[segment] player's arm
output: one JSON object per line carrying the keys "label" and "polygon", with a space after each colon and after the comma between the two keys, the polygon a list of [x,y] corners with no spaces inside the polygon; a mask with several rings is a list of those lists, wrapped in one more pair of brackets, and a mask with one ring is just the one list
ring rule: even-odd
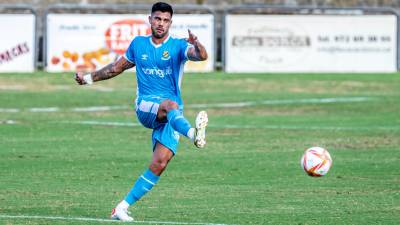
{"label": "player's arm", "polygon": [[188,29],[189,37],[187,40],[189,43],[193,45],[193,47],[190,47],[188,50],[187,55],[189,60],[194,61],[203,61],[207,59],[208,57],[207,51],[206,51],[205,47],[201,44],[196,36],[189,30]]}
{"label": "player's arm", "polygon": [[81,72],[76,73],[75,79],[78,84],[82,85],[86,84],[90,84],[94,82],[108,79],[112,78],[120,74],[126,70],[131,68],[135,66],[135,64],[129,61],[124,57],[120,57],[117,61],[114,62],[109,64],[101,69],[97,71],[92,72],[86,75]]}

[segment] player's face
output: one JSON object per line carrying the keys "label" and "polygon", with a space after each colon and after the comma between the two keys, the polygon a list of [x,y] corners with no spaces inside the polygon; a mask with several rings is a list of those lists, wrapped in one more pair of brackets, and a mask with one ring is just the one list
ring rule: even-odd
{"label": "player's face", "polygon": [[160,39],[164,37],[168,34],[169,29],[172,22],[171,18],[171,14],[168,12],[154,11],[149,18],[149,22],[151,26],[152,34],[154,37]]}

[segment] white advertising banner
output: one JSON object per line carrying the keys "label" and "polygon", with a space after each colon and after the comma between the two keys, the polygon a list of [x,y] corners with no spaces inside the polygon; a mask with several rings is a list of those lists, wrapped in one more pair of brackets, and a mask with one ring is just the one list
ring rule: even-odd
{"label": "white advertising banner", "polygon": [[0,46],[0,72],[30,72],[34,71],[35,59],[35,16],[32,14],[4,14],[0,16],[0,29],[2,32]]}
{"label": "white advertising banner", "polygon": [[[99,69],[123,55],[134,37],[140,35],[147,35],[151,33],[150,26],[148,22],[148,15],[141,14],[131,15],[126,14],[122,15],[108,14],[49,14],[47,18],[47,71],[53,72],[70,71],[92,71]],[[214,19],[213,15],[206,14],[196,15],[176,14],[172,18],[173,22],[170,30],[170,34],[175,36],[184,38],[188,37],[188,28],[194,33],[204,45],[209,54],[208,60],[203,62],[186,62],[185,71],[196,72],[205,72],[212,71],[214,67],[213,48],[214,50]]]}
{"label": "white advertising banner", "polygon": [[393,15],[342,15],[338,16],[334,15],[226,15],[226,48],[225,55],[227,72],[393,72],[397,70],[397,18]]}

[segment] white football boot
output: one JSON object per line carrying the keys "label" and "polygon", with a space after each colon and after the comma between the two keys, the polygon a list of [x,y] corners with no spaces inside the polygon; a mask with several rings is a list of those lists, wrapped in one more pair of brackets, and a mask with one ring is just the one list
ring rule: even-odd
{"label": "white football boot", "polygon": [[121,207],[117,207],[112,209],[111,219],[118,220],[126,222],[131,222],[135,220],[130,216],[129,217],[130,212],[126,209],[120,208]]}
{"label": "white football boot", "polygon": [[208,117],[206,111],[200,111],[197,116],[196,119],[195,124],[196,124],[195,128],[195,132],[194,145],[199,148],[204,148],[204,147],[206,143],[205,137],[206,135],[206,128],[208,121]]}

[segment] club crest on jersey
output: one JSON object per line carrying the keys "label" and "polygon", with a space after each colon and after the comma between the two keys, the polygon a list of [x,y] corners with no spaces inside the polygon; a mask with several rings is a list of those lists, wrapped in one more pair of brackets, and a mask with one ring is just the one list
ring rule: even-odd
{"label": "club crest on jersey", "polygon": [[164,60],[169,60],[170,58],[169,52],[168,51],[164,51],[161,59]]}

